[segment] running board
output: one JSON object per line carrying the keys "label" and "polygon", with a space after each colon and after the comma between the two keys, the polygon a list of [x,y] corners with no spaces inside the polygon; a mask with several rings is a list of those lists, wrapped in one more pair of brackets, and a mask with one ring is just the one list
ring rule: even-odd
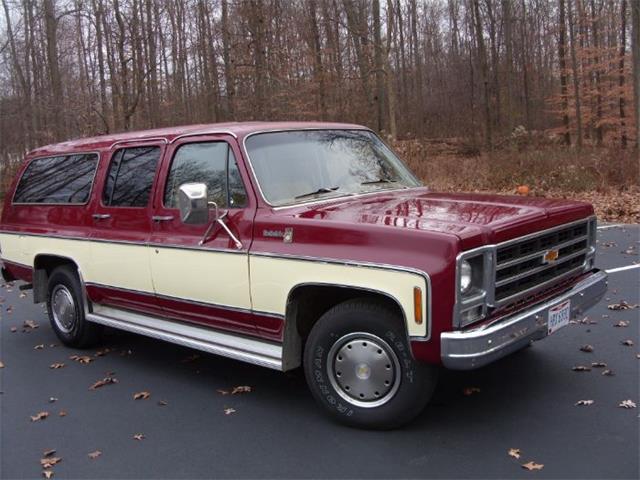
{"label": "running board", "polygon": [[191,348],[282,371],[282,347],[276,344],[222,332],[210,329],[167,320],[94,304],[94,312],[86,314],[86,319],[92,322],[166,341]]}

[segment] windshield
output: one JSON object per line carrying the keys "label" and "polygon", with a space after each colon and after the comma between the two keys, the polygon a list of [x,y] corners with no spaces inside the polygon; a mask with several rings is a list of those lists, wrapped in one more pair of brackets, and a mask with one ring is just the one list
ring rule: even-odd
{"label": "windshield", "polygon": [[319,198],[328,198],[377,190],[415,187],[421,185],[408,169],[380,139],[371,132],[359,130],[305,130],[255,134],[246,139],[246,149],[263,195],[271,205],[278,206]]}

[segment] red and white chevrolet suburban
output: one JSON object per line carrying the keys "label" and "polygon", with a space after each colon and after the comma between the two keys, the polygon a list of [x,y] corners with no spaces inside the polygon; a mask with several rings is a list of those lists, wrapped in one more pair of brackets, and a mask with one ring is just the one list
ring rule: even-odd
{"label": "red and white chevrolet suburban", "polygon": [[1,270],[6,281],[20,279],[33,289],[35,302],[46,302],[52,327],[65,344],[82,348],[96,343],[103,325],[284,371],[303,366],[311,392],[325,410],[348,425],[391,429],[409,421],[423,409],[433,391],[439,365],[458,370],[481,367],[550,334],[597,302],[606,292],[607,274],[594,268],[596,221],[590,204],[525,197],[435,193],[426,188],[373,132],[359,125],[319,123],[233,123],[180,127],[87,138],[39,148],[29,153],[5,199],[0,226]]}

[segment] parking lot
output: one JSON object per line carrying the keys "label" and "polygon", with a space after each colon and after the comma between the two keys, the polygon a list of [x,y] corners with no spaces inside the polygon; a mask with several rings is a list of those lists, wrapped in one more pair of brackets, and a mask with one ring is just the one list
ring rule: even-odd
{"label": "parking lot", "polygon": [[[640,226],[607,226],[599,231],[598,268],[611,270],[608,296],[584,318],[529,348],[481,370],[466,372],[443,371],[433,401],[415,422],[401,430],[386,432],[361,431],[336,425],[324,416],[307,390],[301,370],[284,374],[122,332],[108,332],[104,344],[87,352],[62,347],[50,328],[43,306],[31,303],[31,292],[20,293],[17,285],[1,287],[0,352],[0,475],[4,478],[41,478],[44,451],[56,450],[47,457],[60,459],[50,469],[56,478],[425,478],[430,477],[535,478],[639,478],[639,409],[618,406],[639,404],[640,352],[640,308],[610,309],[609,305],[634,306],[640,303],[640,256]],[[543,466],[532,472],[521,466],[530,461]],[[91,389],[96,382],[108,378],[113,382]]]}

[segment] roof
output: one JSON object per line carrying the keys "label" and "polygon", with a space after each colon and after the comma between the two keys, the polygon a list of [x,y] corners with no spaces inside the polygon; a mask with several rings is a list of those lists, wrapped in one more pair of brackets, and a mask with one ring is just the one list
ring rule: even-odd
{"label": "roof", "polygon": [[116,143],[162,139],[169,143],[181,136],[223,133],[229,134],[238,138],[242,138],[249,134],[265,131],[308,129],[361,129],[366,127],[354,124],[321,122],[232,122],[228,123],[197,124],[127,132],[82,138],[39,147],[31,151],[29,155],[57,154],[81,150],[98,150],[109,148]]}

